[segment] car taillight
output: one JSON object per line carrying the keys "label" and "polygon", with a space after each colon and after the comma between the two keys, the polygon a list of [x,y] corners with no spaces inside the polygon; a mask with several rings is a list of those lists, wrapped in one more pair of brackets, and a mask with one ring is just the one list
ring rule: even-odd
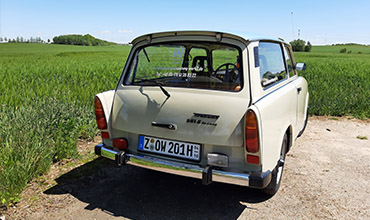
{"label": "car taillight", "polygon": [[118,148],[122,150],[126,150],[128,147],[128,141],[126,139],[116,138],[114,139],[113,140],[113,147]]}
{"label": "car taillight", "polygon": [[258,126],[257,117],[255,113],[251,110],[250,109],[247,113],[245,125],[245,142],[246,150],[251,153],[257,153],[259,150],[258,129]]}
{"label": "car taillight", "polygon": [[95,108],[96,119],[97,123],[98,129],[107,129],[107,125],[105,116],[102,104],[99,98],[96,96],[94,100]]}

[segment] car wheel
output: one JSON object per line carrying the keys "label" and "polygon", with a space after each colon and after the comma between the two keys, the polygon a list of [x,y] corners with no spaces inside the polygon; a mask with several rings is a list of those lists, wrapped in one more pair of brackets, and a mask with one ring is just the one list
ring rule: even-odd
{"label": "car wheel", "polygon": [[278,163],[274,170],[272,172],[271,182],[264,188],[263,187],[262,192],[268,195],[274,195],[278,190],[280,186],[282,176],[283,172],[284,164],[287,151],[288,147],[288,136],[289,135],[285,134],[283,140],[281,149],[280,158]]}

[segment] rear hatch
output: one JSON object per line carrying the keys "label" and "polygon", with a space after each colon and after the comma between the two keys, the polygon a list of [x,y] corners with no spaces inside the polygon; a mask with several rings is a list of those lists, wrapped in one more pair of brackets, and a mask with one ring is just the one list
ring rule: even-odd
{"label": "rear hatch", "polygon": [[223,146],[242,146],[244,136],[241,122],[249,103],[249,96],[243,76],[242,48],[234,44],[217,42],[216,38],[211,37],[204,41],[198,41],[199,36],[187,37],[185,41],[179,36],[169,41],[164,38],[158,38],[147,44],[142,43],[141,46],[134,46],[120,82],[116,90],[111,117],[113,131],[130,133],[132,138],[136,135],[140,135],[193,143]]}
{"label": "rear hatch", "polygon": [[[112,113],[112,128],[115,130],[132,133],[139,135],[143,135],[203,144],[237,146],[241,146],[243,141],[242,129],[237,129],[238,126],[243,126],[240,123],[248,107],[249,100],[243,97],[238,93],[195,89],[173,88],[164,88],[170,93],[170,97],[165,96],[159,87],[155,86],[120,86],[116,91]],[[172,125],[174,129],[157,125]]]}

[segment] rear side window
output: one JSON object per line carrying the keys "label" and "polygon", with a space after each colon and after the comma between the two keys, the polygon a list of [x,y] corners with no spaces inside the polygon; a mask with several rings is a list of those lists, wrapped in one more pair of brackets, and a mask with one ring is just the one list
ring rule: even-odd
{"label": "rear side window", "polygon": [[258,49],[258,54],[260,70],[261,85],[265,88],[279,81],[284,80],[287,76],[285,65],[285,61],[283,56],[283,52],[280,44],[276,43],[268,42],[260,42]]}

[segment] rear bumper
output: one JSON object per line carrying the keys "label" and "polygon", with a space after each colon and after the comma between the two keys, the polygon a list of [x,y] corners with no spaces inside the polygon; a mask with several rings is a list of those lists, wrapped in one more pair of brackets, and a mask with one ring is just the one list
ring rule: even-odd
{"label": "rear bumper", "polygon": [[202,179],[202,183],[207,185],[213,182],[219,182],[239,185],[257,188],[264,188],[271,182],[271,172],[269,171],[261,173],[262,172],[241,173],[227,172],[215,169],[211,165],[204,168],[197,165],[194,165],[164,160],[148,156],[131,154],[120,151],[116,151],[106,148],[103,144],[95,145],[95,153],[100,156],[113,160],[119,165],[127,164],[168,173],[189,177],[200,179]]}

